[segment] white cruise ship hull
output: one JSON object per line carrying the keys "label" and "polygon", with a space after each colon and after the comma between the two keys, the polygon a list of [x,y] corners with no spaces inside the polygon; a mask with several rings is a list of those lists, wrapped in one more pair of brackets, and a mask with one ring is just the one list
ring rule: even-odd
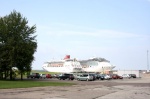
{"label": "white cruise ship hull", "polygon": [[50,63],[45,63],[42,67],[43,67],[43,69],[49,72],[53,72],[66,73],[78,72],[82,72],[82,70],[83,72],[82,67],[74,67],[67,65],[69,66],[55,67],[49,67],[49,65],[48,64]]}
{"label": "white cruise ship hull", "polygon": [[82,67],[80,63],[81,62],[79,62],[75,59],[70,59],[70,55],[65,55],[67,56],[63,59],[65,60],[55,61],[47,62],[43,64],[42,68],[47,71],[52,72],[67,73],[78,72],[82,72],[83,70],[82,71]]}

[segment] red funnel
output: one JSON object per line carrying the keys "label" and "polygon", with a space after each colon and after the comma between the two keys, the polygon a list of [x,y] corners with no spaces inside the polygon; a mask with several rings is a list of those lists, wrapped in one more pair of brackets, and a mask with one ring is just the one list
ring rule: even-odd
{"label": "red funnel", "polygon": [[70,59],[70,55],[66,55],[64,58],[64,61],[66,59]]}

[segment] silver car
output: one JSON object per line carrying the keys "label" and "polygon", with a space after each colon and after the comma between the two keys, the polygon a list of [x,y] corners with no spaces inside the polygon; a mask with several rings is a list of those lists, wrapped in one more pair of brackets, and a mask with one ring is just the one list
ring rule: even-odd
{"label": "silver car", "polygon": [[128,74],[123,74],[122,77],[125,78],[130,78],[132,77]]}
{"label": "silver car", "polygon": [[106,74],[101,74],[103,75],[105,80],[109,80],[112,79],[110,75]]}
{"label": "silver car", "polygon": [[45,79],[46,78],[46,74],[40,74],[40,78],[44,78]]}
{"label": "silver car", "polygon": [[82,74],[78,76],[77,75],[77,80],[80,81],[84,80],[85,81],[93,81],[93,76],[90,74]]}

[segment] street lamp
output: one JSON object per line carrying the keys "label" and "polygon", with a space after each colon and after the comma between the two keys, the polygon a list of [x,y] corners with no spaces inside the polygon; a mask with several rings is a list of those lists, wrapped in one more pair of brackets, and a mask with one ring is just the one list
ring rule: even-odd
{"label": "street lamp", "polygon": [[149,71],[149,64],[148,53],[149,51],[147,49],[147,74]]}

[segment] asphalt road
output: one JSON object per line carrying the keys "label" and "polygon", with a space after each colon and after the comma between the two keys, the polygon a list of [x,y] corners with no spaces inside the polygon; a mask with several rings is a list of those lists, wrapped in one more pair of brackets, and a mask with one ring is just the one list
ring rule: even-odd
{"label": "asphalt road", "polygon": [[102,80],[88,81],[82,81],[72,80],[74,81],[70,80],[61,80],[55,79],[51,78],[53,79],[27,79],[29,80],[40,81],[44,81],[59,82],[65,82],[74,83],[78,85],[103,85],[109,87],[121,85],[126,85],[139,86],[143,86],[144,87],[145,86],[150,87],[150,82],[148,82],[150,79],[150,78],[138,78],[124,79],[118,79],[106,80]]}
{"label": "asphalt road", "polygon": [[[0,92],[0,99],[149,99],[150,97],[150,77],[148,78],[141,78],[131,79],[127,79],[119,80],[121,79],[115,80],[106,80],[100,81],[102,80],[92,81],[75,81],[77,80],[71,81],[66,80],[50,79],[44,79],[46,80],[41,79],[39,80],[41,81],[48,81],[53,82],[51,81],[67,82],[76,83],[76,85],[70,86],[63,86],[55,87],[51,86],[45,87],[24,88],[8,89],[1,89]],[[34,80],[38,80],[40,79],[34,79]]]}

